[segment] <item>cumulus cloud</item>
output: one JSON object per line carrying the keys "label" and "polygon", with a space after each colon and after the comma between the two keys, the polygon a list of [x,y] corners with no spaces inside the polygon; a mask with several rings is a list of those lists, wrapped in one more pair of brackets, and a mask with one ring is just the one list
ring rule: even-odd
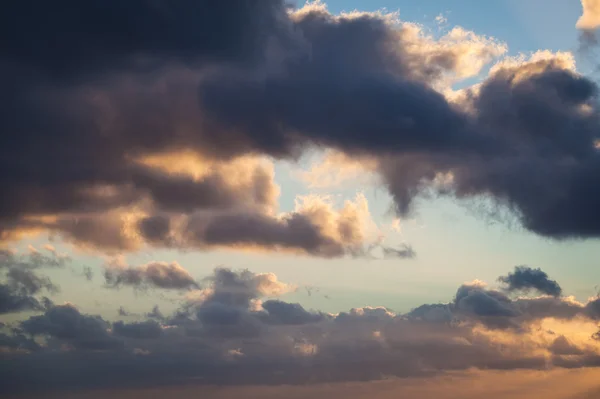
{"label": "cumulus cloud", "polygon": [[336,209],[331,198],[314,195],[296,197],[295,210],[277,216],[246,213],[233,213],[206,219],[202,214],[191,218],[187,228],[188,239],[196,246],[234,246],[259,249],[277,249],[326,257],[336,257],[346,255],[363,255],[373,235],[373,225],[366,198],[360,193],[354,200],[346,200],[343,207]]}
{"label": "cumulus cloud", "polygon": [[136,288],[146,288],[151,287],[164,289],[183,290],[198,288],[198,285],[188,271],[181,266],[176,262],[152,262],[139,266],[130,266],[119,260],[115,260],[107,264],[105,268],[104,275],[107,286],[114,288],[118,288],[124,286],[130,286]]}
{"label": "cumulus cloud", "polygon": [[[357,159],[369,159],[369,169],[391,193],[399,215],[410,213],[415,197],[430,189],[461,198],[486,196],[513,211],[527,229],[541,235],[558,238],[598,236],[600,229],[594,212],[594,178],[598,169],[596,85],[557,57],[535,58],[498,67],[461,101],[449,101],[445,94],[456,81],[475,76],[507,52],[505,43],[456,27],[436,38],[419,25],[400,20],[397,14],[356,12],[333,15],[320,1],[289,11],[282,0],[259,2],[232,0],[222,5],[207,1],[160,5],[140,0],[125,7],[113,0],[102,6],[69,3],[69,15],[58,14],[48,6],[9,5],[5,11],[4,36],[14,38],[0,60],[6,88],[1,100],[7,110],[0,140],[2,170],[12,171],[0,177],[6,196],[0,204],[1,238],[6,241],[48,230],[82,246],[115,252],[139,250],[142,246],[258,246],[264,249],[290,248],[323,257],[355,251],[354,244],[316,233],[304,216],[273,217],[278,190],[268,158],[295,160],[317,146]],[[21,19],[44,26],[45,37],[21,34]],[[47,39],[64,43],[59,52],[48,53]],[[585,25],[589,25],[594,3],[585,1]],[[453,176],[441,191],[435,182],[438,176]],[[119,14],[119,27],[97,22]],[[249,232],[249,225],[261,226],[262,235]],[[39,15],[53,16],[54,25],[38,19]],[[237,233],[230,224],[242,225]],[[162,26],[159,32],[148,26]]]}
{"label": "cumulus cloud", "polygon": [[65,305],[53,306],[42,315],[32,317],[20,323],[20,328],[23,332],[32,336],[42,336],[57,340],[58,343],[64,343],[76,348],[97,350],[114,349],[120,345],[119,341],[112,337],[109,331],[109,323],[98,316],[91,316],[80,313],[78,309],[69,303]]}
{"label": "cumulus cloud", "polygon": [[562,292],[560,285],[554,280],[549,279],[548,275],[539,268],[535,269],[525,266],[517,266],[514,271],[505,276],[499,277],[499,281],[506,285],[505,289],[510,292],[515,291],[523,291],[536,290],[542,294],[553,296],[560,296]]}
{"label": "cumulus cloud", "polygon": [[[279,281],[275,275],[218,268],[206,280],[206,288],[190,292],[184,304],[171,315],[163,316],[156,307],[144,320],[128,323],[118,321],[112,323],[100,317],[82,313],[70,304],[50,307],[42,314],[23,321],[0,337],[0,346],[12,350],[0,372],[3,377],[17,376],[29,369],[28,386],[21,385],[18,378],[3,378],[12,383],[2,388],[7,392],[25,391],[33,387],[41,387],[50,391],[73,384],[71,370],[80,368],[83,360],[89,373],[77,373],[79,387],[154,386],[183,379],[200,378],[201,384],[237,385],[242,384],[272,385],[351,381],[382,380],[389,376],[406,378],[477,369],[495,370],[596,367],[600,365],[600,343],[594,337],[600,317],[598,298],[582,304],[568,297],[549,296],[512,299],[480,282],[460,285],[453,300],[445,304],[423,305],[406,314],[396,313],[384,307],[368,306],[334,314],[304,309],[300,304],[286,302],[277,297],[291,290],[292,286]],[[31,361],[38,365],[54,364],[45,374],[31,373]],[[105,376],[99,384],[97,374]],[[77,355],[84,350],[85,358]]]}
{"label": "cumulus cloud", "polygon": [[578,29],[589,30],[594,30],[600,26],[600,2],[597,0],[581,0],[583,11],[582,15],[577,21],[576,26]]}

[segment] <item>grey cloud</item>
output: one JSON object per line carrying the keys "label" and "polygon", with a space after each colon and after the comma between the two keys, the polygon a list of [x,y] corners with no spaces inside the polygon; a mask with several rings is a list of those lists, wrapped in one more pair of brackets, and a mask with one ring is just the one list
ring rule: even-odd
{"label": "grey cloud", "polygon": [[43,306],[38,299],[32,296],[20,294],[19,292],[15,292],[13,288],[5,284],[0,284],[0,314],[12,313],[25,311],[38,310],[43,310]]}
{"label": "grey cloud", "polygon": [[0,332],[0,348],[1,348],[19,351],[35,351],[41,349],[40,345],[33,340],[27,337],[22,334],[18,334],[8,335]]}
{"label": "grey cloud", "polygon": [[93,280],[93,278],[94,274],[92,269],[90,268],[92,267],[85,266],[82,273],[85,278],[89,281]]}
{"label": "grey cloud", "polygon": [[272,248],[303,249],[310,254],[320,254],[328,257],[339,256],[344,253],[343,244],[323,235],[319,227],[312,222],[306,215],[294,214],[283,220],[278,220],[271,217],[257,214],[239,214],[220,217],[214,219],[200,231],[196,232],[192,222],[190,232],[202,242],[214,245],[258,245],[262,247]]}
{"label": "grey cloud", "polygon": [[0,270],[3,274],[4,282],[0,283],[0,314],[13,313],[25,311],[42,311],[52,302],[47,298],[38,296],[44,291],[49,295],[55,294],[59,289],[49,278],[38,274],[36,270],[46,267],[62,267],[68,261],[67,257],[62,257],[51,251],[51,256],[46,255],[31,249],[27,255],[18,255],[4,250],[0,255]]}
{"label": "grey cloud", "polygon": [[108,330],[110,326],[109,323],[98,316],[91,316],[80,313],[74,306],[68,304],[66,305],[54,306],[49,309],[42,315],[32,317],[20,323],[20,327],[24,333],[34,336],[47,336],[62,342],[70,344],[77,348],[96,350],[113,349],[121,346],[121,342],[111,336]]}
{"label": "grey cloud", "polygon": [[155,305],[150,312],[146,313],[145,316],[151,319],[158,320],[160,321],[165,320],[165,316],[163,314],[160,310],[158,305]]}
{"label": "grey cloud", "polygon": [[[61,7],[69,12],[56,13],[57,5],[13,4],[5,6],[2,33],[12,38],[0,62],[7,89],[0,100],[7,113],[3,119],[0,140],[0,169],[13,171],[0,177],[4,190],[12,194],[0,200],[1,239],[10,239],[22,230],[44,229],[64,235],[70,239],[106,249],[133,249],[114,222],[108,224],[98,215],[151,197],[155,206],[179,212],[208,207],[220,208],[245,201],[249,192],[256,191],[255,201],[266,201],[264,175],[257,173],[252,183],[257,186],[230,187],[219,173],[197,180],[139,165],[132,158],[183,149],[215,156],[244,152],[227,150],[235,140],[204,133],[196,92],[197,81],[203,67],[220,63],[255,64],[264,58],[265,46],[272,36],[285,37],[285,8],[282,1],[273,0],[257,3],[244,0],[232,0],[218,4],[208,1],[186,1],[176,4],[138,0],[124,6],[118,1],[84,4],[66,0]],[[18,24],[15,20],[26,20],[37,26],[36,34]],[[50,53],[48,42],[62,42],[60,49]],[[60,215],[56,223],[37,218],[46,215]],[[114,21],[112,29],[106,29],[106,20]],[[64,142],[70,143],[68,152],[64,148]]]}
{"label": "grey cloud", "polygon": [[383,246],[382,248],[384,256],[384,258],[389,258],[410,259],[415,258],[417,255],[415,250],[409,244],[403,244],[398,247],[394,248],[394,247]]}
{"label": "grey cloud", "polygon": [[33,271],[25,269],[12,268],[7,271],[6,277],[10,285],[17,291],[24,295],[34,295],[45,289],[48,293],[55,293],[60,289],[51,282],[49,278],[36,275]]}
{"label": "grey cloud", "polygon": [[154,339],[160,337],[162,333],[162,329],[160,324],[153,320],[147,320],[149,321],[126,323],[120,321],[113,323],[112,327],[115,334],[123,337],[139,339]]}
{"label": "grey cloud", "polygon": [[481,286],[475,284],[471,285],[462,285],[457,291],[454,303],[458,310],[473,314],[479,316],[506,317],[513,317],[517,315],[516,311],[513,307],[511,300],[499,291],[488,290]]}
{"label": "grey cloud", "polygon": [[547,274],[540,269],[539,268],[535,269],[525,266],[517,266],[514,271],[505,276],[499,277],[498,282],[499,281],[506,285],[505,289],[510,292],[515,291],[523,291],[536,290],[543,294],[554,296],[559,296],[562,294],[562,290],[559,284],[554,280],[549,279]]}
{"label": "grey cloud", "polygon": [[[1,392],[20,392],[42,387],[49,392],[73,385],[73,370],[79,369],[77,387],[90,387],[155,386],[193,378],[204,384],[235,385],[240,384],[291,385],[324,382],[378,380],[386,376],[429,376],[448,371],[477,368],[502,370],[523,369],[545,370],[549,367],[598,367],[600,359],[589,347],[595,343],[592,336],[587,342],[533,328],[537,320],[547,317],[571,318],[559,304],[567,304],[582,321],[592,321],[590,310],[596,305],[573,303],[562,297],[519,298],[513,301],[502,293],[477,284],[459,286],[456,297],[450,304],[423,305],[402,316],[382,307],[362,307],[334,315],[304,310],[301,305],[276,300],[256,301],[261,298],[283,292],[285,286],[272,275],[220,268],[207,279],[207,288],[190,296],[187,305],[162,321],[151,319],[134,323],[116,322],[111,324],[99,317],[83,314],[70,305],[54,307],[21,323],[13,335],[0,336],[0,343],[16,350],[0,363],[0,374],[12,383],[1,388]],[[494,335],[482,334],[479,323],[488,328],[505,328],[503,345],[499,345]],[[27,348],[28,335],[47,338],[48,346]],[[32,364],[54,366],[44,373],[32,372]],[[24,386],[19,378],[27,369],[28,385]],[[71,351],[56,351],[64,343],[75,349]],[[85,358],[80,352],[86,350]]]}
{"label": "grey cloud", "polygon": [[263,303],[262,307],[266,312],[265,316],[261,315],[259,316],[264,322],[272,324],[295,325],[299,325],[318,322],[327,318],[328,316],[322,313],[315,313],[307,311],[299,303],[289,303],[278,300],[268,300]]}
{"label": "grey cloud", "polygon": [[152,287],[164,289],[183,290],[188,290],[194,288],[198,288],[198,285],[187,271],[176,262],[152,262],[147,264],[135,267],[118,264],[108,264],[105,269],[104,274],[106,283],[109,287],[116,288],[123,286],[131,286],[135,288],[143,288]]}
{"label": "grey cloud", "polygon": [[41,252],[31,247],[26,254],[21,254],[7,250],[0,250],[0,270],[13,268],[33,270],[33,269],[48,268],[60,268],[71,262],[71,260],[68,256],[59,254],[53,247],[49,246],[43,250],[48,253]]}
{"label": "grey cloud", "polygon": [[[497,69],[462,104],[453,103],[433,88],[448,74],[460,74],[460,55],[443,46],[426,46],[414,39],[414,28],[373,12],[334,16],[319,5],[288,14],[282,1],[181,2],[174,5],[137,0],[125,7],[113,0],[101,6],[66,1],[67,14],[59,14],[49,5],[7,5],[1,31],[12,40],[0,60],[6,87],[0,100],[6,111],[0,130],[7,133],[0,136],[0,170],[12,171],[0,176],[5,194],[0,203],[1,237],[14,238],[20,230],[49,230],[76,242],[114,251],[137,249],[142,243],[131,241],[117,216],[105,214],[146,200],[154,210],[138,225],[143,240],[156,245],[173,245],[168,212],[176,214],[270,205],[264,173],[239,188],[226,183],[227,174],[215,173],[195,179],[144,165],[134,160],[184,149],[217,162],[251,154],[293,159],[315,144],[335,148],[350,154],[367,154],[379,161],[378,171],[400,214],[412,212],[415,197],[429,190],[439,173],[453,175],[452,183],[439,193],[465,198],[486,196],[511,210],[529,231],[553,238],[594,237],[600,235],[596,185],[600,160],[595,144],[598,126],[597,84],[554,61],[545,60]],[[336,256],[344,252],[338,243],[323,239],[303,218],[293,216],[283,222],[235,211],[235,216],[228,215],[200,231],[192,227],[201,244],[243,245],[264,243],[264,248],[299,248],[315,255]],[[37,36],[14,22],[28,19],[45,32]],[[51,52],[49,41],[61,41],[61,49]],[[253,223],[264,227],[262,235],[246,226]],[[234,222],[245,226],[238,232],[229,225]],[[40,217],[57,214],[56,223]],[[37,15],[51,16],[52,25]]]}
{"label": "grey cloud", "polygon": [[131,313],[122,306],[121,305],[117,311],[118,315],[124,317],[132,315]]}
{"label": "grey cloud", "polygon": [[582,355],[584,352],[579,348],[574,345],[564,336],[558,336],[549,347],[549,349],[553,354],[558,355]]}
{"label": "grey cloud", "polygon": [[448,304],[425,304],[411,310],[406,316],[410,319],[413,319],[431,322],[450,323],[454,317],[452,311],[452,307]]}
{"label": "grey cloud", "polygon": [[289,290],[289,286],[279,281],[274,274],[257,274],[247,270],[234,271],[228,268],[219,267],[215,269],[213,275],[205,279],[210,285],[205,297],[200,304],[213,303],[218,303],[243,308],[248,308],[252,300],[267,296],[279,295]]}

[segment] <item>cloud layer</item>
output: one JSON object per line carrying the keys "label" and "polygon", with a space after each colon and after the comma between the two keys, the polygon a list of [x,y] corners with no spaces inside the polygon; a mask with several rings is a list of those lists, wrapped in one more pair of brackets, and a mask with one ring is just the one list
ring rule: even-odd
{"label": "cloud layer", "polygon": [[[384,307],[365,307],[335,314],[306,309],[300,304],[287,302],[277,297],[294,290],[293,286],[282,282],[272,273],[264,274],[219,268],[202,281],[202,288],[191,288],[178,310],[164,316],[157,307],[137,321],[109,321],[97,316],[85,314],[72,304],[50,305],[41,314],[4,326],[0,341],[0,374],[6,382],[3,392],[61,392],[66,387],[93,388],[146,387],[195,381],[201,385],[294,384],[383,380],[392,376],[404,378],[430,376],[474,369],[510,370],[519,369],[541,370],[600,366],[600,342],[596,339],[600,317],[600,299],[592,298],[585,304],[557,294],[534,297],[511,297],[480,282],[464,283],[448,303],[422,305],[406,314],[395,313]],[[536,276],[543,274],[542,270],[519,267],[510,276],[533,271]],[[19,382],[22,375],[28,375],[26,386]],[[121,317],[131,316],[123,310]]]}

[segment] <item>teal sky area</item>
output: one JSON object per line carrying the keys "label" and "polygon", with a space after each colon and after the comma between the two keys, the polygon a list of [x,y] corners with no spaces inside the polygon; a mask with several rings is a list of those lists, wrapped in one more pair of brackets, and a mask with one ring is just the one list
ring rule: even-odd
{"label": "teal sky area", "polygon": [[[583,300],[595,294],[595,286],[600,283],[600,247],[597,240],[559,242],[536,236],[515,225],[494,222],[491,218],[478,215],[472,202],[462,203],[446,198],[420,199],[414,216],[401,222],[401,232],[396,232],[386,227],[392,223],[391,198],[384,188],[371,184],[347,182],[341,186],[316,190],[309,187],[296,175],[301,166],[278,162],[275,166],[277,183],[281,186],[280,211],[292,210],[296,196],[312,193],[332,195],[338,204],[360,192],[366,196],[374,222],[386,231],[386,242],[393,244],[408,243],[417,251],[416,259],[330,259],[284,254],[239,252],[228,250],[204,252],[194,251],[149,250],[126,256],[130,264],[141,264],[153,260],[178,262],[199,280],[208,275],[215,266],[226,266],[234,269],[247,268],[255,272],[274,272],[282,282],[298,285],[298,291],[285,295],[285,300],[298,302],[307,308],[336,312],[362,306],[386,306],[401,313],[424,303],[449,302],[461,282],[477,279],[493,284],[498,276],[505,274],[518,264],[541,268],[560,283],[566,293]],[[508,44],[509,56],[541,50],[576,51],[578,34],[574,23],[582,12],[579,0],[499,0],[489,1],[331,0],[327,2],[330,11],[375,10],[399,11],[402,20],[420,23],[437,36],[457,25],[495,38]],[[77,271],[88,265],[94,272],[93,281],[87,281],[71,269],[48,271],[47,275],[61,287],[61,292],[54,297],[56,302],[73,302],[84,311],[116,319],[119,304],[134,313],[148,312],[155,303],[167,312],[176,308],[177,294],[168,294],[163,298],[128,289],[110,290],[103,288],[102,266],[107,258],[75,250],[68,244],[59,240],[51,242],[59,251],[69,253],[73,258],[72,267]],[[49,242],[45,235],[17,244],[23,250],[30,244],[38,248]],[[447,21],[440,25],[434,19],[441,14]],[[579,69],[585,72],[585,60],[578,60]]]}

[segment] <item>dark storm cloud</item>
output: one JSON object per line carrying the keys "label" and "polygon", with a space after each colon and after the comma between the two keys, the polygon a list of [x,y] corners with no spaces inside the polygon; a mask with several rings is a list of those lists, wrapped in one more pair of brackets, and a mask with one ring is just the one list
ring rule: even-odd
{"label": "dark storm cloud", "polygon": [[498,278],[501,283],[505,284],[505,289],[510,292],[515,291],[525,291],[535,290],[543,294],[557,297],[562,294],[562,289],[558,283],[554,280],[549,279],[548,275],[539,268],[535,269],[525,266],[517,266],[514,271]]}
{"label": "dark storm cloud", "polygon": [[[219,2],[184,0],[176,3],[146,0],[133,0],[124,4],[118,1],[91,1],[83,3],[73,0],[60,0],[52,3],[29,1],[10,2],[5,4],[0,33],[12,39],[6,43],[3,59],[31,68],[35,72],[51,78],[70,80],[96,74],[102,75],[113,69],[143,68],[154,67],[153,63],[173,59],[194,63],[213,59],[248,62],[260,58],[262,44],[276,26],[278,14],[282,9],[283,2],[276,0],[258,2],[243,0],[230,0]],[[27,21],[35,30],[29,29],[21,21]]]}
{"label": "dark storm cloud", "polygon": [[[333,15],[320,5],[310,5],[290,15],[281,1],[186,1],[174,3],[136,0],[125,5],[117,1],[83,3],[67,0],[53,4],[10,1],[4,8],[1,35],[11,38],[0,59],[3,90],[0,101],[5,111],[0,122],[0,165],[3,194],[0,204],[1,238],[14,239],[19,232],[50,230],[80,244],[116,251],[137,249],[140,244],[127,237],[119,214],[104,218],[104,213],[149,200],[151,213],[137,225],[143,239],[152,244],[173,246],[168,215],[245,206],[249,193],[253,193],[252,205],[268,205],[263,178],[238,187],[227,183],[228,174],[210,174],[197,179],[148,166],[139,159],[184,149],[218,161],[238,156],[264,154],[282,158],[295,157],[314,144],[336,148],[351,154],[366,153],[379,160],[379,170],[400,214],[411,212],[414,198],[428,188],[439,173],[451,173],[454,181],[442,192],[464,198],[485,195],[514,211],[526,228],[538,234],[558,238],[596,236],[600,234],[599,193],[596,189],[600,158],[595,146],[599,124],[596,84],[556,62],[546,60],[496,70],[468,99],[468,112],[432,88],[449,74],[461,75],[461,54],[444,46],[430,51],[431,43],[414,41],[414,28],[376,13]],[[315,236],[300,220],[301,238],[292,237],[284,226],[264,219],[262,213],[248,218],[265,226],[265,233],[256,238],[268,248],[295,246],[323,256],[340,256],[334,245],[315,253]],[[208,230],[207,240],[225,245],[257,244],[226,226],[219,225]],[[37,27],[28,29],[23,20]]]}
{"label": "dark storm cloud", "polygon": [[176,262],[152,262],[147,264],[135,267],[116,263],[108,264],[105,269],[104,274],[106,283],[109,287],[116,288],[124,286],[130,286],[136,288],[146,288],[151,287],[164,289],[183,290],[198,288],[198,285],[188,271],[183,268]]}
{"label": "dark storm cloud", "polygon": [[226,71],[212,75],[201,83],[200,90],[205,110],[211,118],[219,120],[223,131],[243,131],[264,141],[264,151],[292,153],[302,139],[351,152],[364,152],[381,157],[380,171],[401,215],[411,211],[413,199],[431,185],[438,174],[450,172],[453,177],[452,184],[439,192],[464,198],[485,195],[514,212],[526,228],[538,234],[556,238],[597,236],[600,232],[600,216],[594,204],[598,203],[596,185],[600,169],[600,155],[595,144],[600,126],[597,98],[598,89],[594,82],[569,70],[557,60],[543,60],[498,69],[470,96],[468,113],[463,112],[429,87],[433,77],[427,73],[426,63],[407,52],[402,43],[402,28],[392,25],[379,16],[370,15],[334,17],[318,6],[293,18],[311,49],[310,57],[296,59],[287,65],[286,73],[262,78]]}
{"label": "dark storm cloud", "polygon": [[[199,181],[141,166],[131,159],[167,150],[186,148],[210,154],[226,153],[225,147],[234,148],[233,141],[202,132],[196,90],[200,68],[214,62],[253,65],[263,59],[266,45],[274,35],[283,39],[286,35],[285,10],[281,0],[255,2],[247,0],[162,2],[135,0],[126,4],[116,1],[84,3],[66,0],[52,3],[8,2],[2,14],[2,36],[11,38],[0,58],[4,89],[0,101],[5,111],[0,122],[0,171],[0,182],[5,193],[0,201],[0,235],[4,240],[13,237],[16,230],[47,229],[65,234],[69,238],[111,249],[132,249],[121,238],[115,225],[105,225],[94,214],[130,204],[150,195],[156,206],[179,211],[209,207],[225,207],[244,198],[244,187],[234,195],[221,176],[213,175]],[[58,221],[38,220],[36,216],[59,214]],[[26,21],[37,28],[31,29],[18,21]],[[113,231],[105,234],[101,230],[113,226]]]}
{"label": "dark storm cloud", "polygon": [[[431,89],[421,75],[428,75],[424,59],[416,61],[403,45],[404,30],[375,15],[367,14],[357,17],[336,17],[317,7],[292,18],[310,52],[301,53],[285,64],[285,73],[262,77],[238,71],[217,72],[204,79],[200,87],[200,93],[203,105],[210,118],[218,121],[224,132],[242,130],[265,152],[278,155],[293,153],[301,140],[357,152],[385,153],[427,149],[448,151],[463,146],[478,146],[479,138],[470,131],[466,117],[454,111],[441,94]],[[452,64],[440,58],[437,62]]]}

